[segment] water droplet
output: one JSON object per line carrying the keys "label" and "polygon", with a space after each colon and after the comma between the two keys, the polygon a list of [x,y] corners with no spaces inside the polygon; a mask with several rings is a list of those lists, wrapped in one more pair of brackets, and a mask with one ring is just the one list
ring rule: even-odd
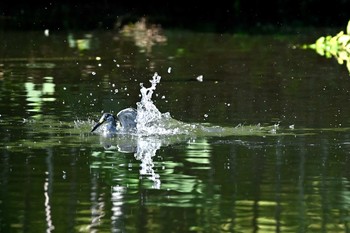
{"label": "water droplet", "polygon": [[198,76],[196,79],[198,80],[196,81],[203,82],[203,75]]}
{"label": "water droplet", "polygon": [[45,29],[44,32],[44,34],[47,38],[49,35],[49,29]]}

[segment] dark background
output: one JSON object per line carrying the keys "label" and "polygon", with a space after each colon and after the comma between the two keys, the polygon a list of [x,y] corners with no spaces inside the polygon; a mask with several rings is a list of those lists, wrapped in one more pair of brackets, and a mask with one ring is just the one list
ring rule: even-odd
{"label": "dark background", "polygon": [[88,2],[58,1],[36,2],[0,1],[0,30],[41,30],[45,29],[58,30],[67,30],[116,29],[127,23],[133,22],[144,16],[151,22],[159,24],[164,28],[183,29],[202,31],[222,32],[255,31],[266,32],[280,30],[286,31],[303,27],[338,27],[345,28],[350,17],[350,0],[344,0],[327,1],[313,0],[296,1],[292,0],[276,0],[264,1],[260,0],[198,1],[132,1],[128,0],[122,1],[102,1]]}

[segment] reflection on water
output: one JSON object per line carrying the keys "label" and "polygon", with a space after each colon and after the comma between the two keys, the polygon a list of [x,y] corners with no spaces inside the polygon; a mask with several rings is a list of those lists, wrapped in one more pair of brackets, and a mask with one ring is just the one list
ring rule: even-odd
{"label": "reflection on water", "polygon": [[43,102],[47,102],[45,101],[51,102],[56,100],[53,96],[55,92],[55,85],[53,82],[53,77],[44,77],[44,82],[41,84],[37,84],[33,83],[33,79],[32,77],[28,77],[28,81],[24,84],[26,89],[28,105],[28,111],[37,113],[36,117],[40,117],[42,113],[42,106]]}
{"label": "reflection on water", "polygon": [[[189,143],[186,150],[186,155],[187,153],[186,159],[188,162],[196,164],[193,167],[202,169],[209,168],[208,165],[210,164],[209,157],[210,159],[211,150],[211,146],[207,141],[206,139],[197,139],[199,140],[194,140]],[[202,165],[204,166],[199,166]]]}
{"label": "reflection on water", "polygon": [[[154,167],[153,158],[156,154],[157,150],[159,150],[162,145],[162,141],[154,137],[142,137],[130,135],[124,135],[114,139],[101,137],[101,144],[108,150],[105,152],[98,152],[94,153],[94,157],[101,157],[103,153],[111,153],[115,150],[122,153],[133,153],[135,159],[141,162],[139,166],[140,170],[140,178],[147,178],[153,182],[152,187],[153,188],[159,189],[161,184],[159,177],[159,174],[156,173],[153,168]],[[111,167],[108,163],[101,166],[100,162],[96,162],[91,164],[92,168],[109,168]],[[113,145],[114,142],[117,145]]]}
{"label": "reflection on water", "polygon": [[[288,138],[282,138],[263,142],[258,146],[256,142],[242,141],[209,139],[189,140],[186,148],[164,149],[160,153],[160,148],[147,145],[148,141],[143,141],[137,145],[155,149],[152,153],[152,162],[146,166],[148,172],[143,173],[144,167],[134,163],[130,158],[118,153],[105,151],[98,154],[91,168],[106,180],[113,188],[112,194],[117,218],[120,224],[122,196],[126,198],[125,202],[138,202],[138,197],[148,211],[152,211],[157,217],[160,212],[160,206],[177,208],[181,207],[188,211],[197,207],[196,221],[188,222],[188,229],[200,231],[209,229],[213,231],[242,231],[253,228],[269,231],[305,232],[308,228],[318,232],[323,228],[337,232],[342,231],[346,225],[330,224],[333,220],[342,219],[348,215],[344,211],[350,203],[346,197],[347,193],[346,188],[349,182],[346,178],[339,182],[329,172],[332,166],[328,150],[330,145],[324,144],[322,151],[315,147],[313,142],[320,143],[316,139],[299,137],[297,144],[287,145],[282,142]],[[160,191],[154,193],[143,194],[139,186]],[[158,180],[152,178],[153,173],[161,181],[160,185],[156,186]],[[144,175],[150,179],[151,183],[144,183]],[[305,150],[297,148],[302,148],[304,143],[309,144]],[[318,219],[320,213],[324,213],[324,217]],[[199,221],[208,218],[212,221]],[[344,153],[338,150],[338,155]],[[140,172],[139,177],[134,175]],[[310,144],[306,141],[311,139]],[[140,164],[144,163],[141,158]],[[171,155],[169,159],[165,157]]]}
{"label": "reflection on water", "polygon": [[52,152],[49,148],[48,153],[48,155],[46,159],[48,170],[44,173],[48,176],[45,178],[44,189],[45,203],[44,201],[45,207],[46,225],[46,232],[52,232],[55,228],[53,224],[52,218],[51,207],[51,203],[50,199],[52,198],[53,186],[53,173],[52,156]]}
{"label": "reflection on water", "polygon": [[[335,64],[325,62],[313,53],[291,49],[290,43],[308,39],[299,37],[249,36],[180,33],[165,32],[167,44],[152,44],[152,54],[141,52],[134,42],[113,32],[89,33],[98,46],[83,50],[69,47],[66,34],[51,31],[47,37],[43,33],[7,34],[2,37],[0,71],[0,210],[0,232],[254,232],[347,232],[349,228],[349,156],[350,146],[348,101],[350,85],[348,75]],[[140,111],[147,110],[140,94],[140,83],[147,84],[156,70],[162,77],[155,94],[148,92],[147,106],[156,113],[143,126],[141,135],[118,135],[108,138],[89,133],[96,117],[107,111],[116,113],[125,108],[137,105],[141,97]],[[84,38],[84,34],[73,33],[75,39]],[[195,79],[201,74],[205,77],[199,82]]]}
{"label": "reflection on water", "polygon": [[149,179],[153,181],[153,186],[151,187],[158,189],[160,188],[161,182],[159,178],[159,174],[156,174],[153,168],[154,167],[153,158],[156,154],[156,152],[160,147],[161,145],[160,140],[148,139],[143,140],[139,140],[138,142],[137,151],[134,155],[136,159],[141,161],[140,170],[140,175]]}
{"label": "reflection on water", "polygon": [[350,19],[349,21],[344,34],[344,31],[339,32],[337,35],[333,36],[328,35],[319,37],[314,44],[304,45],[301,47],[306,48],[310,48],[315,50],[319,55],[324,56],[327,58],[331,58],[334,57],[340,65],[345,64],[350,73]]}
{"label": "reflection on water", "polygon": [[146,19],[144,17],[140,19],[140,20],[133,24],[126,25],[121,29],[121,33],[123,36],[130,37],[134,40],[136,46],[140,47],[140,52],[145,52],[148,54],[152,51],[152,47],[156,44],[161,44],[165,43],[167,39],[165,35],[163,34],[162,29],[160,25],[153,24],[149,24]]}

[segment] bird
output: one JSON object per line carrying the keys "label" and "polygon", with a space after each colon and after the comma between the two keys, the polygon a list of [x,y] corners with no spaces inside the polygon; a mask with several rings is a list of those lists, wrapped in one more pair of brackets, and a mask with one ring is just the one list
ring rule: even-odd
{"label": "bird", "polygon": [[[135,130],[137,125],[136,119],[137,115],[137,110],[131,107],[130,107],[117,112],[119,113],[115,116],[111,113],[103,113],[103,114],[100,119],[92,128],[90,132],[92,133],[93,132],[99,128],[101,129],[99,130],[105,134],[111,134],[121,132],[125,133],[126,132],[131,132]],[[102,128],[99,127],[104,127]]]}

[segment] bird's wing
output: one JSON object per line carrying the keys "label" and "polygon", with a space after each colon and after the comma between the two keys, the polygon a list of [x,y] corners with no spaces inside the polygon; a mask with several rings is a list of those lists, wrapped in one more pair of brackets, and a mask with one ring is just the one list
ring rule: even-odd
{"label": "bird's wing", "polygon": [[118,112],[117,116],[120,122],[123,129],[128,130],[136,128],[136,122],[137,110],[133,108],[128,108],[124,109],[119,112]]}

